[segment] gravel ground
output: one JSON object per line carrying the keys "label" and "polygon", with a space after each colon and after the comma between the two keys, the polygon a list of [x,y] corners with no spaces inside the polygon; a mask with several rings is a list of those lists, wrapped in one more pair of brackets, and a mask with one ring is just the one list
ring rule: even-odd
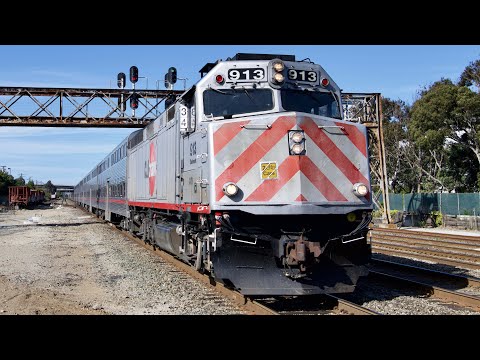
{"label": "gravel ground", "polygon": [[403,289],[390,288],[380,283],[370,282],[367,284],[363,284],[358,286],[355,292],[349,299],[379,313],[387,315],[479,315],[480,313],[462,308],[453,304],[447,304],[433,298],[429,298],[414,291],[410,291]]}
{"label": "gravel ground", "polygon": [[107,225],[77,209],[69,207],[47,208],[49,209],[23,210],[0,214],[0,314],[240,314],[244,313],[234,303],[180,271],[154,254],[115,232]]}

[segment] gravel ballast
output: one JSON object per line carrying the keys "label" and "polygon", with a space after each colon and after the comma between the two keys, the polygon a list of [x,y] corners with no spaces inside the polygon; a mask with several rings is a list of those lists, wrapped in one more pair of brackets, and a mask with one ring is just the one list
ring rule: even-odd
{"label": "gravel ballast", "polygon": [[18,211],[0,214],[0,314],[213,314],[240,314],[244,313],[235,304],[212,289],[183,273],[171,264],[113,230],[106,224],[76,208],[58,206],[54,208]]}

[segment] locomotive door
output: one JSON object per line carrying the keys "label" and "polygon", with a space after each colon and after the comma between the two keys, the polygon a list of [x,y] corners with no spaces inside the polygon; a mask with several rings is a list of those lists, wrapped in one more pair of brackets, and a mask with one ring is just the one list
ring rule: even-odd
{"label": "locomotive door", "polygon": [[203,169],[207,158],[206,133],[200,131],[196,131],[196,117],[193,97],[190,101],[180,105],[179,108],[181,141],[180,146],[181,181],[180,186],[181,201],[185,203],[194,203],[198,204],[204,202],[206,190],[206,184],[202,180],[205,176],[207,168]]}
{"label": "locomotive door", "polygon": [[183,166],[181,180],[181,195],[182,193],[184,203],[208,203],[208,196],[206,177],[207,179],[207,138],[200,132],[196,132],[188,136],[182,138],[183,143],[181,147],[183,151],[182,156],[182,162]]}

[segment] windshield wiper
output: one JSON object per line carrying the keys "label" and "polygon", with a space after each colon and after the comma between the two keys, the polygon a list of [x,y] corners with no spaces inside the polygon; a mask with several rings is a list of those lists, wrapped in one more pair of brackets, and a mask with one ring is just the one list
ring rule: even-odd
{"label": "windshield wiper", "polygon": [[241,89],[242,88],[250,100],[256,105],[257,105],[257,104],[254,99],[248,92],[248,90],[244,87],[242,85]]}
{"label": "windshield wiper", "polygon": [[[340,105],[335,94],[331,89],[330,92],[334,99],[337,105],[338,110],[340,111]],[[340,120],[342,119],[340,115],[340,117],[336,116],[331,116],[334,118],[340,119]]]}
{"label": "windshield wiper", "polygon": [[234,94],[224,92],[220,90],[210,87],[209,88],[209,89],[221,94],[226,95],[230,95],[230,96]]}

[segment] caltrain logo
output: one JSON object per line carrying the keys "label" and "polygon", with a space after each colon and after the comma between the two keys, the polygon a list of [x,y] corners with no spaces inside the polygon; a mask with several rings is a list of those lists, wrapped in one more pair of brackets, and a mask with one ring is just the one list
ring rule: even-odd
{"label": "caltrain logo", "polygon": [[155,147],[153,141],[150,145],[149,166],[149,190],[150,196],[153,196],[154,190],[155,190],[156,172],[157,165],[156,160]]}

